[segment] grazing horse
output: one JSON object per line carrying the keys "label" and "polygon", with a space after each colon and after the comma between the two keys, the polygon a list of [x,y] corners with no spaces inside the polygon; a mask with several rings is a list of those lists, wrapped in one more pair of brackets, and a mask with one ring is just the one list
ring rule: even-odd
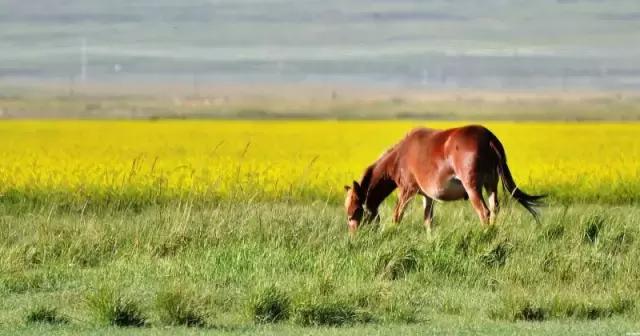
{"label": "grazing horse", "polygon": [[[545,196],[531,196],[518,189],[507,166],[504,148],[495,135],[483,126],[472,125],[463,127],[444,130],[421,128],[414,129],[403,139],[384,153],[371,165],[366,169],[360,182],[353,181],[352,186],[344,186],[347,193],[345,204],[350,234],[354,235],[361,221],[379,220],[378,209],[383,200],[398,187],[399,198],[393,213],[393,222],[399,222],[408,203],[414,195],[419,194],[424,197],[424,223],[427,229],[431,231],[434,209],[434,200],[449,201],[469,199],[483,224],[494,223],[498,209],[498,180],[501,179],[504,189],[510,194],[538,220],[538,213],[535,207],[541,205],[540,199]],[[482,195],[483,188],[487,191],[489,202],[488,208]]]}

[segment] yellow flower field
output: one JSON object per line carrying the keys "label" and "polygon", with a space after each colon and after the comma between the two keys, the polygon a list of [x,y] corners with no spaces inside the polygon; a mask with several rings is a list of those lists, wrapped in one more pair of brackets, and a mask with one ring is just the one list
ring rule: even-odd
{"label": "yellow flower field", "polygon": [[[317,121],[156,121],[5,121],[0,124],[0,202],[24,199],[39,200],[51,199],[70,204],[109,204],[116,201],[143,204],[171,200],[215,200],[232,197],[247,200],[300,200],[335,201],[341,197],[343,184],[359,177],[362,169],[414,126],[445,128],[465,124],[461,122]],[[640,124],[540,123],[489,122],[484,124],[501,139],[507,151],[508,161],[517,183],[524,189],[533,193],[550,193],[552,202],[581,201],[616,203],[636,202],[640,197]]]}

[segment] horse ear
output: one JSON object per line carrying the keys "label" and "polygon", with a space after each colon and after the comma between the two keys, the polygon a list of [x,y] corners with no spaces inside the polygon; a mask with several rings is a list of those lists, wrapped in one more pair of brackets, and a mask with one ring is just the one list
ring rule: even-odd
{"label": "horse ear", "polygon": [[353,188],[356,193],[360,194],[361,190],[361,188],[360,184],[356,181],[354,179],[353,184]]}
{"label": "horse ear", "polygon": [[351,187],[347,185],[344,185],[344,189],[347,193],[351,188]]}

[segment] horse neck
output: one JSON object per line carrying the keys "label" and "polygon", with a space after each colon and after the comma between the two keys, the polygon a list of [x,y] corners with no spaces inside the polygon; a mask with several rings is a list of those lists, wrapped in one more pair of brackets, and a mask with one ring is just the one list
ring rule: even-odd
{"label": "horse neck", "polygon": [[369,167],[365,173],[360,183],[367,192],[365,203],[366,207],[370,212],[377,213],[378,208],[382,201],[396,188],[395,184],[391,178],[389,178],[387,172],[382,169],[375,169],[379,161]]}

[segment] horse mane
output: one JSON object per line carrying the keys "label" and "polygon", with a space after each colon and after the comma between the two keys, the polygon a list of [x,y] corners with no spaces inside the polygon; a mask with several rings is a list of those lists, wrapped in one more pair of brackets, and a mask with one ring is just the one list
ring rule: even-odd
{"label": "horse mane", "polygon": [[368,166],[363,175],[360,182],[360,185],[365,194],[365,198],[370,185],[373,173],[373,171],[375,167],[377,162],[373,164],[369,166]]}
{"label": "horse mane", "polygon": [[373,176],[373,171],[375,168],[382,160],[399,147],[400,142],[390,147],[383,152],[374,163],[367,167],[361,179],[360,183],[359,183],[362,189],[365,193],[365,198],[366,198]]}

